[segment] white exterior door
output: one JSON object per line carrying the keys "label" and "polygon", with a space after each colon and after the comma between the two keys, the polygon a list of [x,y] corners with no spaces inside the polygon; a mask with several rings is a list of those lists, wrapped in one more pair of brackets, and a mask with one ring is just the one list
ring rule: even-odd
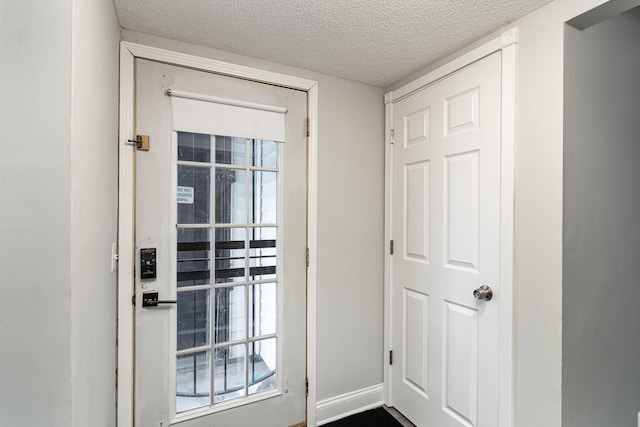
{"label": "white exterior door", "polygon": [[[391,393],[393,405],[419,427],[498,427],[499,355],[500,246],[501,53],[495,53],[398,102],[393,104],[393,165],[392,234],[396,248],[392,258],[392,342]],[[473,292],[485,284],[494,294],[490,300],[481,292],[475,297]]]}
{"label": "white exterior door", "polygon": [[136,256],[134,422],[136,427],[158,427],[180,422],[180,426],[289,426],[305,421],[306,335],[306,128],[307,101],[305,92],[143,60],[136,60],[136,133],[150,136],[150,150],[136,152],[135,227]]}

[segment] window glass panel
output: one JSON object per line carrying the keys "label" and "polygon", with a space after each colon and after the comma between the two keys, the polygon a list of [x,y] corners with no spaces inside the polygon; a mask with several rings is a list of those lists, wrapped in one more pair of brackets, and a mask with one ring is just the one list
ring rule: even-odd
{"label": "window glass panel", "polygon": [[177,287],[206,285],[210,284],[211,240],[211,230],[207,228],[178,228],[177,233]]}
{"label": "window glass panel", "polygon": [[251,144],[252,150],[252,165],[257,167],[272,168],[278,168],[278,142],[266,140],[252,140]]}
{"label": "window glass panel", "polygon": [[234,286],[215,289],[215,343],[222,343],[231,341],[242,340],[246,338],[246,302],[245,298],[246,286]]}
{"label": "window glass panel", "polygon": [[249,336],[253,338],[276,333],[276,322],[277,302],[276,283],[266,283],[249,286],[249,307],[250,311],[249,322]]}
{"label": "window glass panel", "polygon": [[185,132],[177,132],[178,140],[178,161],[210,162],[211,156],[211,150],[210,146],[211,142],[211,136],[207,134],[201,134]]}
{"label": "window glass panel", "polygon": [[247,207],[246,196],[246,171],[242,169],[216,168],[215,203],[216,201],[216,217],[215,219],[217,224],[245,224],[247,218],[246,211]]}
{"label": "window glass panel", "polygon": [[276,371],[277,367],[276,360],[276,353],[277,349],[276,342],[276,338],[263,340],[250,343],[249,364],[249,395],[265,391],[276,389]]}
{"label": "window glass panel", "polygon": [[246,236],[246,228],[225,228],[216,228],[215,269],[215,284],[238,282],[245,281],[246,255],[246,248],[245,244]]}
{"label": "window glass panel", "polygon": [[[276,282],[278,222],[278,172],[270,170],[251,170],[261,168],[278,169],[279,143],[274,141],[178,132],[178,161],[208,163],[212,161],[211,151],[215,145],[215,167],[178,164],[177,219],[180,226],[177,230],[177,352],[204,346],[209,350],[177,357],[177,413],[239,398],[276,388],[277,344],[277,322],[278,286]],[[212,249],[215,257],[213,280],[211,272]],[[189,227],[189,224],[207,224],[206,228]],[[213,289],[187,289],[193,286],[211,287]],[[248,280],[266,282],[248,284]],[[213,350],[212,344],[223,346]],[[215,214],[210,213],[215,206]]]}
{"label": "window glass panel", "polygon": [[251,188],[253,199],[252,217],[250,219],[251,223],[273,224],[277,223],[277,172],[257,171],[251,171]]}
{"label": "window glass panel", "polygon": [[233,165],[242,166],[246,165],[246,151],[247,139],[245,138],[222,136],[215,136],[216,152],[216,163]]}
{"label": "window glass panel", "polygon": [[176,365],[176,412],[179,413],[198,408],[210,405],[210,390],[211,386],[210,367],[210,351],[206,351],[185,355],[181,355],[177,356]]}
{"label": "window glass panel", "polygon": [[276,278],[277,256],[277,228],[273,227],[257,227],[250,229],[250,280],[267,280]]}
{"label": "window glass panel", "polygon": [[210,307],[209,299],[210,291],[207,289],[203,290],[178,292],[177,297],[177,351],[202,346],[209,344],[209,336],[210,324],[209,319]]}
{"label": "window glass panel", "polygon": [[210,169],[207,167],[198,167],[178,165],[178,191],[177,219],[179,224],[202,224],[210,222]]}
{"label": "window glass panel", "polygon": [[215,349],[214,368],[214,403],[226,401],[233,399],[240,398],[245,396],[245,344],[237,345]]}

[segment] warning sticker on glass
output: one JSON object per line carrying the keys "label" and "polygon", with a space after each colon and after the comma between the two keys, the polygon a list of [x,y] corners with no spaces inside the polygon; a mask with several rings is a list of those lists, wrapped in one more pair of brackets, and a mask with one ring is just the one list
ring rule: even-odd
{"label": "warning sticker on glass", "polygon": [[194,200],[194,188],[190,187],[178,186],[177,189],[177,204],[193,204]]}

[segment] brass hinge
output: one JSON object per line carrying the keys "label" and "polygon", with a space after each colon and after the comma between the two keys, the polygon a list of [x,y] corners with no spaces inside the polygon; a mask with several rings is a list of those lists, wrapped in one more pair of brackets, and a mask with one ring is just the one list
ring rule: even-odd
{"label": "brass hinge", "polygon": [[310,118],[307,117],[306,122],[306,136],[309,137],[310,137]]}
{"label": "brass hinge", "polygon": [[309,395],[309,381],[308,376],[305,380],[305,396],[308,397]]}
{"label": "brass hinge", "polygon": [[135,301],[136,299],[135,294],[133,295],[132,296],[131,304],[134,306],[135,306]]}
{"label": "brass hinge", "polygon": [[306,267],[309,267],[310,263],[310,253],[309,248],[306,248]]}
{"label": "brass hinge", "polygon": [[393,255],[394,253],[394,241],[392,240],[390,240],[390,255]]}
{"label": "brass hinge", "polygon": [[148,135],[136,135],[136,139],[135,140],[129,139],[128,141],[129,145],[135,145],[138,151],[149,151],[150,147],[150,139]]}
{"label": "brass hinge", "polygon": [[390,350],[389,355],[389,365],[393,365],[393,352],[394,351]]}

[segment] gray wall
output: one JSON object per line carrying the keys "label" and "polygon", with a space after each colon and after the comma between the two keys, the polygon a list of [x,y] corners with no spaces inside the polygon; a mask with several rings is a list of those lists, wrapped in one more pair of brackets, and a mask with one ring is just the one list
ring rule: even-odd
{"label": "gray wall", "polygon": [[314,80],[319,81],[318,238],[317,328],[317,400],[321,400],[382,383],[383,358],[383,270],[384,158],[384,122],[383,89],[321,74],[208,48],[125,30],[121,34],[125,40]]}
{"label": "gray wall", "polygon": [[640,224],[637,219],[640,208],[640,56],[640,8],[581,31],[567,26],[565,57],[565,97],[563,285],[563,427],[635,426],[640,408],[640,309]]}
{"label": "gray wall", "polygon": [[71,357],[73,426],[83,427],[115,426],[116,312],[117,289],[116,274],[110,271],[111,245],[117,239],[118,125],[118,76],[120,28],[116,18],[112,0],[73,0],[72,64],[71,214]]}
{"label": "gray wall", "polygon": [[68,427],[71,423],[71,400],[70,253],[71,195],[70,191],[71,89],[71,0],[31,2],[1,0],[0,7],[0,79],[2,98],[0,105],[0,127],[2,134],[0,151],[0,290],[0,426],[53,426]]}
{"label": "gray wall", "polygon": [[109,273],[110,246],[116,234],[117,134],[117,74],[119,31],[111,1],[90,2],[69,0],[29,2],[2,0],[0,4],[0,76],[3,98],[0,107],[0,128],[3,132],[0,148],[0,286],[0,426],[111,426],[115,424],[115,281]]}

